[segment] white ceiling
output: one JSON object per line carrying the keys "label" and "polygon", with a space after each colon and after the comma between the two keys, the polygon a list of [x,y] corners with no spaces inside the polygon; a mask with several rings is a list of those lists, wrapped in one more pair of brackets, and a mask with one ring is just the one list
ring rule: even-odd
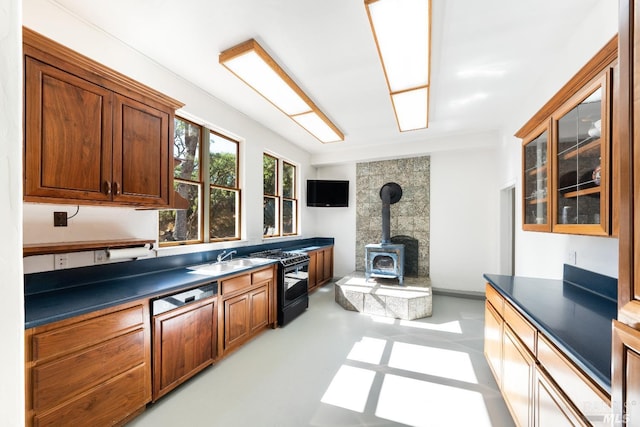
{"label": "white ceiling", "polygon": [[[368,21],[363,0],[114,0],[108,1],[54,0],[60,6],[108,33],[175,73],[311,153],[325,154],[345,149],[388,143],[399,144],[421,142],[448,135],[499,130],[504,126],[503,120],[531,90],[531,86],[548,68],[545,58],[561,41],[569,38],[574,27],[580,23],[599,0],[433,0],[430,117],[428,129],[403,133],[398,131],[386,85]],[[219,52],[254,37],[265,48],[345,135],[345,142],[323,145],[217,63]]]}

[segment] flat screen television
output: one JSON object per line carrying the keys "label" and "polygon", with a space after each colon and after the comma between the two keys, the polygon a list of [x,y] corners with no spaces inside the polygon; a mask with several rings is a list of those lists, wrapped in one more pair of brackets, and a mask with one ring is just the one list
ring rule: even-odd
{"label": "flat screen television", "polygon": [[307,180],[307,206],[312,207],[348,207],[349,193],[349,181],[341,180]]}

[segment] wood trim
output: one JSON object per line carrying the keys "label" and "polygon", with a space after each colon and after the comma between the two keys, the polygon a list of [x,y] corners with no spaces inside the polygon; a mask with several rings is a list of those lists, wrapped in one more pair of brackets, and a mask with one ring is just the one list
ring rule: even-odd
{"label": "wood trim", "polygon": [[[617,155],[619,202],[618,208],[619,246],[618,303],[618,308],[620,312],[624,311],[624,307],[630,302],[633,294],[634,280],[634,244],[633,165],[633,141],[632,137],[634,129],[633,99],[634,53],[634,29],[631,21],[635,13],[634,0],[620,0],[619,5],[619,87],[617,94],[616,105],[617,117],[613,142]],[[614,382],[611,387],[615,390],[624,384]]]}
{"label": "wood trim", "polygon": [[537,127],[546,120],[560,107],[585,85],[598,75],[601,71],[611,64],[618,56],[618,35],[615,35],[595,56],[572,77],[538,112],[515,133],[515,137],[522,138],[528,135]]}
{"label": "wood trim", "polygon": [[[34,54],[33,50],[39,51],[37,56],[40,58],[54,58],[76,64],[72,69],[76,70],[80,69],[84,72],[77,74],[81,76],[90,73],[94,76],[99,76],[101,84],[105,82],[105,78],[119,86],[125,91],[130,90],[142,95],[149,100],[152,100],[166,106],[176,109],[182,108],[185,104],[155,90],[95,61],[60,44],[27,27],[23,27],[23,42],[25,46],[24,51],[26,55]],[[116,89],[109,87],[117,92],[121,92]]]}
{"label": "wood trim", "polygon": [[[247,53],[251,51],[255,52],[265,63],[269,65],[278,76],[306,103],[310,110],[319,116],[324,123],[332,129],[341,140],[344,140],[344,135],[320,109],[266,51],[255,39],[250,39],[220,53],[218,62],[222,65],[262,96],[265,96],[255,88],[249,84],[239,75],[225,65],[226,62],[236,57]],[[306,112],[290,115],[283,111],[284,114],[292,118]],[[270,102],[272,101],[265,97]],[[277,105],[276,108],[280,109]]]}
{"label": "wood trim", "polygon": [[140,239],[127,239],[123,240],[100,240],[90,241],[68,242],[38,243],[23,245],[23,257],[39,255],[76,252],[114,248],[120,248],[140,246],[147,244],[154,244],[156,240]]}

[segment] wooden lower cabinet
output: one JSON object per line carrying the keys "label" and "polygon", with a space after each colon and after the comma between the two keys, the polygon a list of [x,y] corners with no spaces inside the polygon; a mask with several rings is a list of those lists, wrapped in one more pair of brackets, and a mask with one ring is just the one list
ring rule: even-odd
{"label": "wooden lower cabinet", "polygon": [[612,395],[612,400],[618,404],[614,406],[614,425],[640,426],[640,331],[613,319],[613,357],[612,382],[613,386]]}
{"label": "wooden lower cabinet", "polygon": [[143,410],[151,398],[150,317],[146,300],[120,306],[30,329],[25,332],[26,384],[26,426],[93,425],[120,425]]}
{"label": "wooden lower cabinet", "polygon": [[[539,331],[530,323],[508,302],[488,284],[486,290],[484,353],[512,417],[518,426],[535,426],[540,427],[555,426],[608,426],[612,417],[611,410],[611,398],[602,390]],[[627,370],[620,369],[617,375],[635,376],[636,392],[632,399],[640,403],[640,359],[640,332],[638,332],[637,349],[628,360]]]}
{"label": "wooden lower cabinet", "polygon": [[270,326],[275,328],[277,320],[276,314],[275,264],[264,269],[242,274],[225,279],[220,282],[219,291],[220,307],[218,311],[218,344],[221,357],[235,349]]}
{"label": "wooden lower cabinet", "polygon": [[495,308],[487,301],[485,308],[484,351],[486,359],[499,387],[502,385],[502,361],[503,357],[502,353],[503,341],[503,323],[501,318],[496,312]]}
{"label": "wooden lower cabinet", "polygon": [[155,316],[153,322],[153,358],[154,362],[153,373],[153,400],[156,400],[208,366],[212,364],[217,354],[217,311],[216,298],[208,298],[201,301]]}
{"label": "wooden lower cabinet", "polygon": [[333,246],[324,247],[324,248],[308,252],[310,259],[310,263],[308,269],[308,284],[309,292],[331,281],[333,277]]}
{"label": "wooden lower cabinet", "polygon": [[531,402],[533,402],[533,382],[535,366],[535,359],[507,324],[503,329],[502,368],[502,392],[505,400],[514,420],[518,426],[534,426],[533,409]]}
{"label": "wooden lower cabinet", "polygon": [[559,388],[542,369],[536,369],[536,373],[534,387],[535,412],[534,417],[538,426],[551,426],[555,427],[574,426],[589,426],[582,417]]}

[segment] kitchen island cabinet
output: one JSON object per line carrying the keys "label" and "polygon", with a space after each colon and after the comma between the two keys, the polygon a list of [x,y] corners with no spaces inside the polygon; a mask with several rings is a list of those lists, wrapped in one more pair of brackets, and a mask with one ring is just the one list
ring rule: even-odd
{"label": "kitchen island cabinet", "polygon": [[90,425],[115,425],[122,424],[143,410],[151,398],[150,330],[148,305],[145,299],[34,328],[25,331],[26,383],[26,426]]}
{"label": "kitchen island cabinet", "polygon": [[[611,320],[615,315],[615,300],[612,296],[589,291],[568,281],[536,279],[494,275],[484,275],[488,282],[486,287],[485,354],[500,389],[516,424],[523,426],[570,425],[608,425],[611,415],[611,379],[609,369],[611,361]],[[578,278],[581,274],[565,267],[565,271]],[[605,281],[607,286],[615,288],[615,280]]]}
{"label": "kitchen island cabinet", "polygon": [[25,78],[24,201],[58,203],[128,205],[151,207],[168,207],[174,199],[172,149],[175,110],[183,104],[138,83],[26,28],[23,31]]}

